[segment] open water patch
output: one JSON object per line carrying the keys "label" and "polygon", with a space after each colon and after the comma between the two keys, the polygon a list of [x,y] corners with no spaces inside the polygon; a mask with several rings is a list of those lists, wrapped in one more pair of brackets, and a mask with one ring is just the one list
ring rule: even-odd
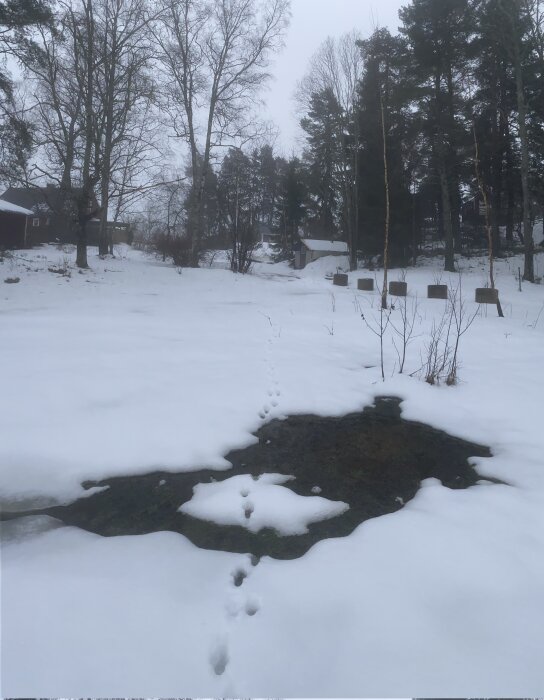
{"label": "open water patch", "polygon": [[[226,457],[233,467],[223,472],[207,469],[178,473],[156,471],[150,474],[120,477],[84,484],[85,488],[108,487],[67,505],[47,507],[31,513],[54,517],[65,523],[104,536],[137,535],[160,531],[180,532],[200,548],[251,554],[257,559],[263,555],[286,560],[302,556],[317,542],[329,538],[347,536],[365,520],[397,511],[416,495],[424,478],[437,478],[446,488],[466,489],[483,480],[500,482],[480,476],[470,462],[472,457],[491,457],[489,448],[463,440],[423,424],[402,419],[399,398],[379,397],[372,407],[342,417],[292,416],[284,420],[273,420],[261,427],[256,434],[258,442],[246,448],[232,451]],[[318,495],[329,500],[346,502],[350,508],[335,517],[311,523],[303,534],[283,535],[273,528],[267,527],[256,532],[237,524],[221,525],[178,511],[181,505],[191,500],[195,486],[249,474],[256,479],[263,474],[283,474],[295,478],[285,481],[284,486],[300,496]],[[28,515],[29,511],[17,513],[2,513],[3,520]]]}

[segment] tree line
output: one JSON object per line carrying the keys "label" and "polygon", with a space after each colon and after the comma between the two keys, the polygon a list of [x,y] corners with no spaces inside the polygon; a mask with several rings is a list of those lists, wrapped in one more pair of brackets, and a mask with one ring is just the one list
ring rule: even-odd
{"label": "tree line", "polygon": [[428,239],[442,240],[445,269],[454,270],[454,254],[481,242],[496,256],[504,247],[523,246],[525,253],[524,279],[534,281],[534,224],[544,209],[544,0],[413,0],[401,9],[398,34],[379,27],[366,39],[355,31],[337,39],[327,39],[313,58],[295,96],[306,143],[302,153],[287,159],[274,153],[273,129],[259,118],[259,93],[268,76],[269,59],[281,47],[289,17],[289,0],[159,0],[63,0],[50,7],[44,0],[0,2],[1,49],[18,59],[26,89],[18,96],[7,75],[0,75],[2,151],[0,161],[3,179],[10,182],[56,181],[78,229],[78,265],[86,265],[86,221],[100,217],[100,254],[108,252],[107,211],[118,217],[134,211],[136,199],[146,198],[138,222],[183,264],[198,265],[205,249],[229,247],[232,270],[247,271],[256,230],[264,228],[274,235],[276,254],[289,257],[301,231],[307,236],[347,240],[353,270],[361,257],[376,264],[412,262]]}
{"label": "tree line", "polygon": [[[429,231],[444,242],[445,269],[454,271],[454,254],[481,237],[496,255],[504,246],[523,245],[525,253],[524,279],[534,281],[534,219],[541,218],[544,204],[544,9],[543,0],[414,0],[400,10],[400,25],[398,35],[379,27],[365,40],[348,35],[337,41],[329,40],[317,54],[301,86],[299,99],[306,113],[301,123],[307,135],[307,148],[304,154],[309,192],[308,220],[322,232],[331,231],[349,241],[355,268],[357,251],[383,256],[385,236],[391,257],[404,265],[414,257]],[[358,64],[351,52],[354,43],[360,51]]]}
{"label": "tree line", "polygon": [[[188,263],[197,266],[205,238],[206,185],[214,176],[214,163],[228,144],[244,144],[268,130],[255,117],[258,93],[268,78],[267,69],[272,53],[280,46],[289,15],[289,1],[219,0],[59,0],[51,5],[45,0],[6,0],[0,4],[1,48],[18,62],[24,78],[22,91],[17,95],[7,75],[0,76],[2,145],[1,176],[5,182],[37,186],[48,180],[60,189],[63,212],[70,216],[77,233],[77,266],[87,266],[87,225],[91,218],[100,218],[99,254],[108,253],[107,220],[112,211],[118,217],[134,208],[134,200],[150,190],[191,180],[184,234],[189,241]],[[186,150],[189,155],[188,175],[179,176],[179,168],[169,168],[167,163],[182,160]]]}

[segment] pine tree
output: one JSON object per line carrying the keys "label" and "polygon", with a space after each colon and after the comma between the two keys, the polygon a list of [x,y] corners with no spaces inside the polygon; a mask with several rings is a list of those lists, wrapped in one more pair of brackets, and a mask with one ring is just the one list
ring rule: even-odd
{"label": "pine tree", "polygon": [[305,170],[299,158],[293,157],[283,165],[279,181],[278,214],[279,231],[281,241],[279,255],[283,258],[291,258],[293,247],[298,242],[298,234],[306,216],[307,183],[305,176]]}
{"label": "pine tree", "polygon": [[339,231],[341,200],[341,178],[344,156],[343,150],[344,146],[343,121],[342,109],[331,88],[312,94],[310,108],[307,116],[301,120],[301,125],[307,135],[308,146],[303,157],[308,167],[309,211],[309,227],[315,237],[333,240],[338,236]]}
{"label": "pine tree", "polygon": [[460,189],[462,145],[467,143],[469,138],[462,130],[458,117],[463,96],[462,83],[469,57],[467,50],[470,43],[473,23],[470,0],[412,0],[411,4],[401,10],[401,32],[410,45],[410,68],[419,88],[418,108],[425,117],[426,138],[433,151],[433,165],[440,185],[442,214],[445,242],[445,270],[454,271],[454,244],[460,245],[460,220],[461,200]]}

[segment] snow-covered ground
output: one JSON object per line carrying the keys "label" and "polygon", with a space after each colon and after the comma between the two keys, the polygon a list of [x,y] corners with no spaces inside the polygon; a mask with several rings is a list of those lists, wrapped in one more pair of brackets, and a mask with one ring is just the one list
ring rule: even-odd
{"label": "snow-covered ground", "polygon": [[[253,433],[264,421],[296,413],[339,415],[360,409],[381,394],[402,396],[403,415],[491,447],[493,458],[476,460],[480,473],[501,478],[509,485],[483,484],[465,491],[452,491],[429,479],[402,511],[365,522],[348,538],[322,541],[294,562],[264,558],[256,567],[249,556],[199,550],[181,535],[166,532],[134,537],[102,538],[40,516],[7,522],[2,529],[2,696],[11,696],[368,696],[530,697],[542,694],[544,609],[544,285],[517,284],[518,258],[497,262],[496,275],[506,318],[498,319],[494,307],[483,307],[461,342],[459,386],[431,387],[416,374],[432,322],[441,315],[445,302],[426,299],[426,285],[437,281],[438,261],[408,270],[409,306],[418,298],[417,329],[402,377],[391,341],[385,343],[386,382],[381,381],[378,343],[361,318],[361,310],[371,323],[378,313],[378,293],[356,292],[356,272],[347,288],[334,287],[323,277],[340,263],[328,257],[295,273],[284,264],[255,264],[253,275],[237,276],[222,269],[179,270],[123,246],[111,261],[90,256],[91,269],[81,274],[71,265],[73,254],[50,247],[22,253],[0,264],[0,499],[6,511],[70,500],[85,494],[80,482],[114,475],[210,467],[227,470],[226,452],[253,442]],[[325,501],[303,511],[279,497],[282,514],[272,513],[266,489],[284,489],[273,478],[252,503],[269,509],[262,522],[299,528],[343,505]],[[486,285],[485,261],[463,261],[462,289],[470,311],[475,287]],[[207,515],[217,499],[217,519],[232,523],[229,496],[196,490],[192,504]],[[69,261],[70,277],[48,271]],[[536,260],[537,276],[544,275],[544,255]],[[247,574],[242,586],[233,585],[240,570]],[[455,275],[442,274],[442,283],[457,283]]]}

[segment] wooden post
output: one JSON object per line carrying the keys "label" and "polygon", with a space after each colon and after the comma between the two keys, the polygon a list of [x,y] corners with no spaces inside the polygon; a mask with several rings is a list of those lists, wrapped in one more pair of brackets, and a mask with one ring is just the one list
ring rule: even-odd
{"label": "wooden post", "polygon": [[359,278],[357,282],[357,286],[358,290],[365,291],[374,291],[374,278]]}
{"label": "wooden post", "polygon": [[333,276],[333,284],[337,286],[342,286],[347,287],[348,285],[348,276],[349,275],[345,274],[338,273]]}
{"label": "wooden post", "polygon": [[407,283],[400,281],[391,281],[389,284],[389,294],[393,296],[399,297],[403,297],[407,296]]}
{"label": "wooden post", "polygon": [[482,304],[492,304],[497,305],[499,296],[498,295],[498,290],[495,288],[489,288],[477,288],[475,294],[475,302]]}
{"label": "wooden post", "polygon": [[443,299],[448,300],[448,289],[447,285],[435,284],[437,285],[428,285],[427,290],[428,294],[427,295],[429,299]]}

